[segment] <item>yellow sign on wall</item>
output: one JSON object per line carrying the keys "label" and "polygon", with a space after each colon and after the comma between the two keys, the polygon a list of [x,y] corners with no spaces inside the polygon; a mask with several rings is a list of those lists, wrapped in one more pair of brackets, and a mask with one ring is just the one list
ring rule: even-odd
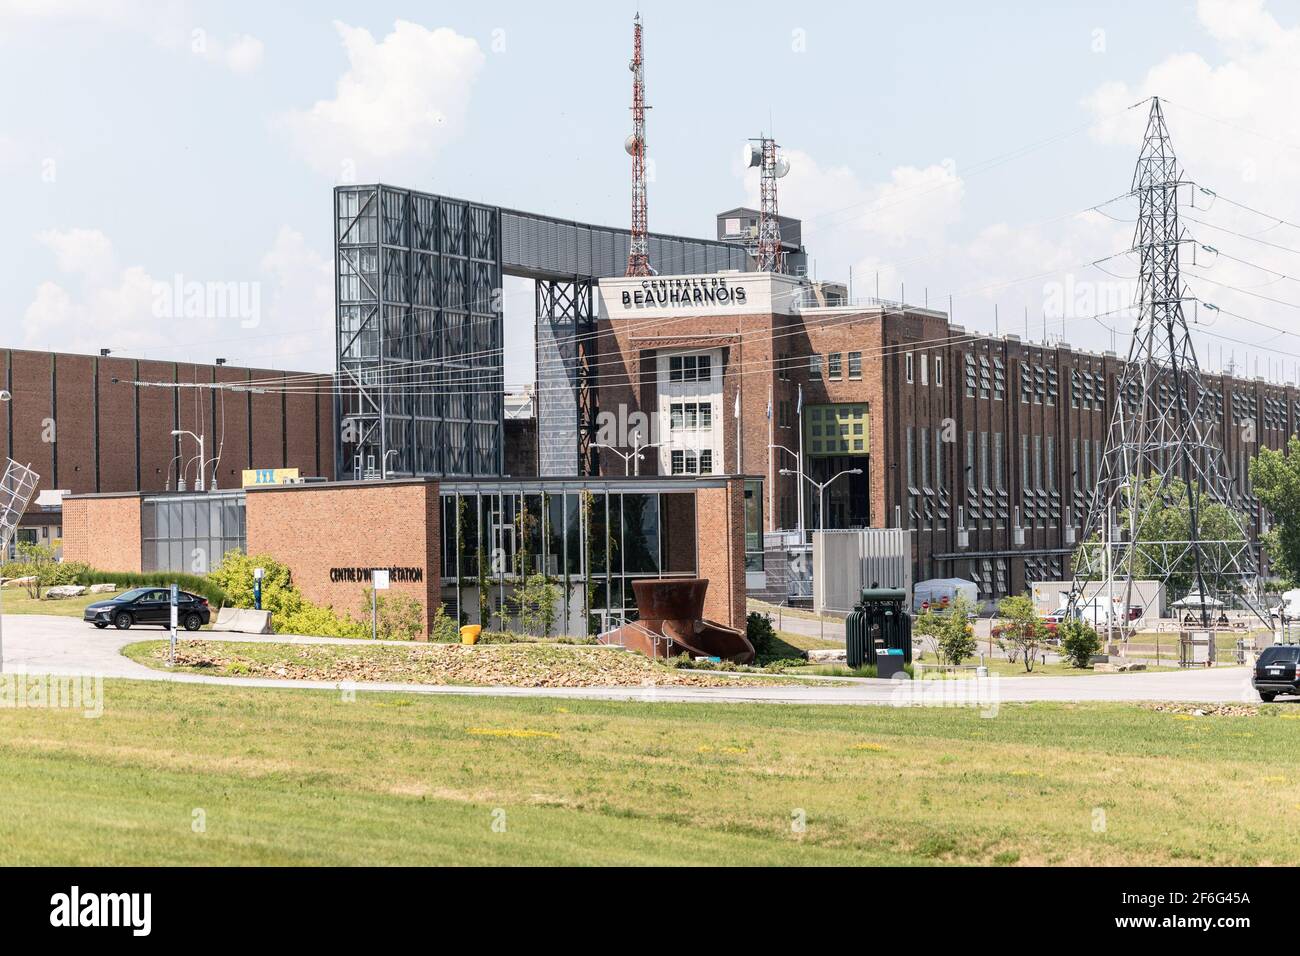
{"label": "yellow sign on wall", "polygon": [[280,468],[278,469],[245,469],[242,473],[242,486],[246,488],[253,486],[278,485],[297,481],[299,477],[299,468]]}

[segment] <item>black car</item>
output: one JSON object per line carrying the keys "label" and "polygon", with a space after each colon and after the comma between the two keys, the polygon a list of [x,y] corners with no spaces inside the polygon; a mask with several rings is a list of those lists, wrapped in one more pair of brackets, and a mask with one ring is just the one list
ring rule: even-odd
{"label": "black car", "polygon": [[[119,629],[127,629],[136,624],[149,624],[170,627],[170,592],[168,588],[144,587],[129,590],[106,600],[87,605],[83,619],[102,629],[112,624]],[[201,596],[183,591],[178,591],[177,623],[187,630],[194,631],[209,623],[211,614],[207,600]]]}
{"label": "black car", "polygon": [[1279,694],[1300,695],[1300,645],[1276,645],[1267,648],[1262,651],[1257,661],[1253,678],[1253,685],[1263,701],[1271,701]]}

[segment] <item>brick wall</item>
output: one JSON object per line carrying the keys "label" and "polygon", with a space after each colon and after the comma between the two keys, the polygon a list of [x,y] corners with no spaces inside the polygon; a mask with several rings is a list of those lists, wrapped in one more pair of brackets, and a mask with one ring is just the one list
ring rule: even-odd
{"label": "brick wall", "polygon": [[[333,477],[333,410],[330,390],[299,385],[305,390],[291,394],[138,387],[131,381],[205,383],[294,376],[302,373],[257,371],[241,368],[6,349],[0,352],[0,386],[12,392],[12,401],[0,405],[0,440],[6,455],[31,466],[40,476],[39,489],[66,489],[79,494],[163,490],[169,480],[175,488],[178,453],[187,462],[198,453],[193,439],[170,436],[172,429],[184,428],[206,435],[206,457],[222,456],[214,466],[220,487],[238,487],[245,467],[298,467],[304,475]],[[197,466],[189,465],[187,480],[193,484]],[[255,441],[251,450],[248,437],[251,420]]]}
{"label": "brick wall", "polygon": [[140,496],[123,496],[70,498],[65,501],[63,511],[63,557],[68,562],[83,562],[103,571],[138,572],[142,570],[141,500]]}
{"label": "brick wall", "polygon": [[746,616],[744,533],[744,479],[729,479],[723,487],[696,489],[696,517],[698,576],[709,580],[704,613],[706,618],[744,631]]}
{"label": "brick wall", "polygon": [[332,606],[337,612],[357,615],[363,607],[367,581],[331,580],[332,568],[410,567],[423,569],[423,581],[393,581],[390,593],[402,593],[419,600],[425,609],[426,632],[440,600],[439,485],[431,481],[360,483],[326,487],[301,486],[282,488],[250,489],[247,495],[247,545],[249,554],[269,553],[293,569],[293,582],[311,602]]}

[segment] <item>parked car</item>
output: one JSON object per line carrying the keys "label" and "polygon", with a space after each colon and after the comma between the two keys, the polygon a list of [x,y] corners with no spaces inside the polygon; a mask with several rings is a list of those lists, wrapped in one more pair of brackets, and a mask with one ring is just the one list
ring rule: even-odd
{"label": "parked car", "polygon": [[1278,694],[1300,695],[1300,645],[1274,645],[1263,650],[1257,660],[1253,677],[1253,685],[1264,702],[1272,701]]}
{"label": "parked car", "polygon": [[[170,627],[170,592],[168,588],[144,587],[129,590],[105,600],[92,603],[86,607],[83,619],[102,629],[112,624],[119,629],[127,629],[137,624]],[[207,598],[180,590],[178,594],[178,624],[187,630],[194,631],[209,623],[211,614]]]}

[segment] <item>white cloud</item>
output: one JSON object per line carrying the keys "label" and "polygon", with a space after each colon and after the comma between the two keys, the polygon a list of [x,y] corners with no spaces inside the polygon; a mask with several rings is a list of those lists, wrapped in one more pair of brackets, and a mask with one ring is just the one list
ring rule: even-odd
{"label": "white cloud", "polygon": [[66,230],[44,230],[36,235],[36,240],[54,252],[58,268],[65,273],[79,274],[94,280],[100,280],[110,273],[114,264],[112,243],[102,231],[96,229],[74,228]]}
{"label": "white cloud", "polygon": [[270,290],[264,318],[257,332],[268,337],[249,344],[249,362],[256,351],[273,341],[273,354],[280,356],[277,365],[308,371],[332,369],[334,362],[334,275],[331,259],[310,246],[301,232],[286,225],[281,227],[269,250],[262,257],[260,265]]}
{"label": "white cloud", "polygon": [[399,19],[390,33],[378,42],[367,29],[335,23],[348,57],[349,67],[338,80],[334,98],[318,100],[311,108],[283,116],[280,121],[302,154],[325,173],[337,173],[345,163],[365,164],[431,156],[463,129],[474,83],[486,60],[477,42],[446,28],[431,29]]}
{"label": "white cloud", "polygon": [[224,66],[235,74],[246,74],[254,72],[260,65],[264,54],[264,45],[260,39],[246,34],[237,34],[228,41],[210,37],[199,27],[191,32],[191,50],[209,62]]}
{"label": "white cloud", "polygon": [[234,363],[312,370],[333,367],[333,273],[330,259],[309,246],[301,232],[283,225],[253,271],[243,276],[192,274],[157,276],[141,265],[118,267],[111,240],[100,230],[88,228],[43,231],[35,238],[50,251],[61,276],[40,282],[22,315],[21,334],[26,346],[85,352],[108,348],[146,357],[202,361],[224,354]]}
{"label": "white cloud", "polygon": [[18,0],[0,0],[0,24],[13,31],[23,27],[54,27],[61,30],[77,25],[91,26],[98,30],[108,28],[144,36],[157,47],[174,52],[188,51],[202,61],[223,66],[235,74],[247,74],[257,69],[263,57],[264,45],[260,39],[246,34],[236,34],[227,39],[211,36],[203,27],[195,25],[189,4],[177,0]]}

